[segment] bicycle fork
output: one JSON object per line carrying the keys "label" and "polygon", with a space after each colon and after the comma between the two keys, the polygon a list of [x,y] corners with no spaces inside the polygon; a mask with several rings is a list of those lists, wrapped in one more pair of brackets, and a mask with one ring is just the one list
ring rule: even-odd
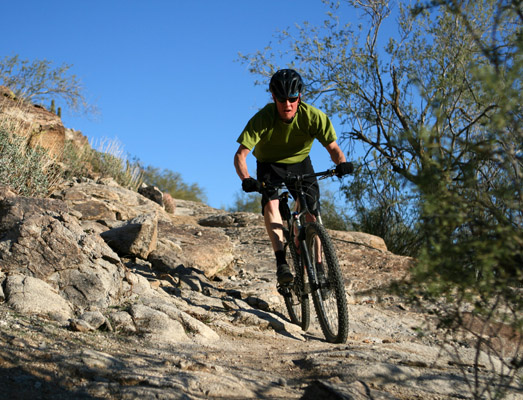
{"label": "bicycle fork", "polygon": [[304,294],[308,294],[315,291],[319,288],[318,280],[315,271],[313,267],[313,262],[307,246],[305,229],[299,222],[299,220],[295,220],[298,228],[298,233],[299,247],[304,269],[309,279],[308,285],[304,289]]}

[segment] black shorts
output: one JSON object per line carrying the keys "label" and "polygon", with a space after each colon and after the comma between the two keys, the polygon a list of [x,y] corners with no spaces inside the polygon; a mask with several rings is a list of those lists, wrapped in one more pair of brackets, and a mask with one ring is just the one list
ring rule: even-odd
{"label": "black shorts", "polygon": [[[287,184],[286,179],[288,174],[304,174],[315,173],[309,156],[301,162],[292,164],[257,162],[257,178],[260,182],[285,183],[290,193],[295,200],[297,199],[297,194],[293,187]],[[318,182],[315,176],[304,180],[303,187],[308,209],[314,214],[318,215],[320,209],[319,202],[320,192]],[[262,215],[264,211],[264,208],[268,201],[277,199],[279,194],[277,191],[270,193],[264,193],[262,197]]]}

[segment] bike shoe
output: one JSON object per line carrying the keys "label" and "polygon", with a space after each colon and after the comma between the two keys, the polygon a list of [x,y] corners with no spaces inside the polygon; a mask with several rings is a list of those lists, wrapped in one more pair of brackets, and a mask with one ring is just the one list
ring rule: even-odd
{"label": "bike shoe", "polygon": [[281,285],[291,283],[293,280],[293,275],[290,269],[290,267],[286,264],[279,264],[277,268],[277,279],[279,284]]}

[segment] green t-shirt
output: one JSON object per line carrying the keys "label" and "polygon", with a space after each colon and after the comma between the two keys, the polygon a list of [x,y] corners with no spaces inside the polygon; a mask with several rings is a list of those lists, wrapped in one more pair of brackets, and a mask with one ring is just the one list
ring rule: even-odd
{"label": "green t-shirt", "polygon": [[305,103],[301,102],[297,112],[291,123],[286,123],[282,121],[278,114],[275,103],[269,103],[250,119],[237,141],[251,151],[254,147],[253,154],[259,162],[275,162],[289,164],[301,162],[307,157],[311,149],[314,139],[317,139],[324,147],[337,139],[335,131],[327,115],[316,108]]}

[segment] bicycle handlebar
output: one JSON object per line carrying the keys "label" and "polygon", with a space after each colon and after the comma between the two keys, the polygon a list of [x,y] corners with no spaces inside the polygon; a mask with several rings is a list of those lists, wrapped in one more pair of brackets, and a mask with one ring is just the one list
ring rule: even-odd
{"label": "bicycle handlebar", "polygon": [[271,187],[273,188],[277,188],[285,186],[286,184],[285,182],[292,184],[303,181],[305,179],[313,177],[317,177],[321,180],[330,177],[336,176],[336,169],[329,169],[324,171],[314,173],[300,174],[288,174],[285,178],[284,182],[279,182],[275,184],[271,182],[262,182],[262,186],[259,192],[261,193]]}
{"label": "bicycle handlebar", "polygon": [[324,179],[330,177],[336,176],[336,170],[334,169],[329,169],[324,171],[315,173],[301,174],[289,174],[287,177],[288,180],[293,181],[297,181],[313,177],[319,177],[319,179]]}

